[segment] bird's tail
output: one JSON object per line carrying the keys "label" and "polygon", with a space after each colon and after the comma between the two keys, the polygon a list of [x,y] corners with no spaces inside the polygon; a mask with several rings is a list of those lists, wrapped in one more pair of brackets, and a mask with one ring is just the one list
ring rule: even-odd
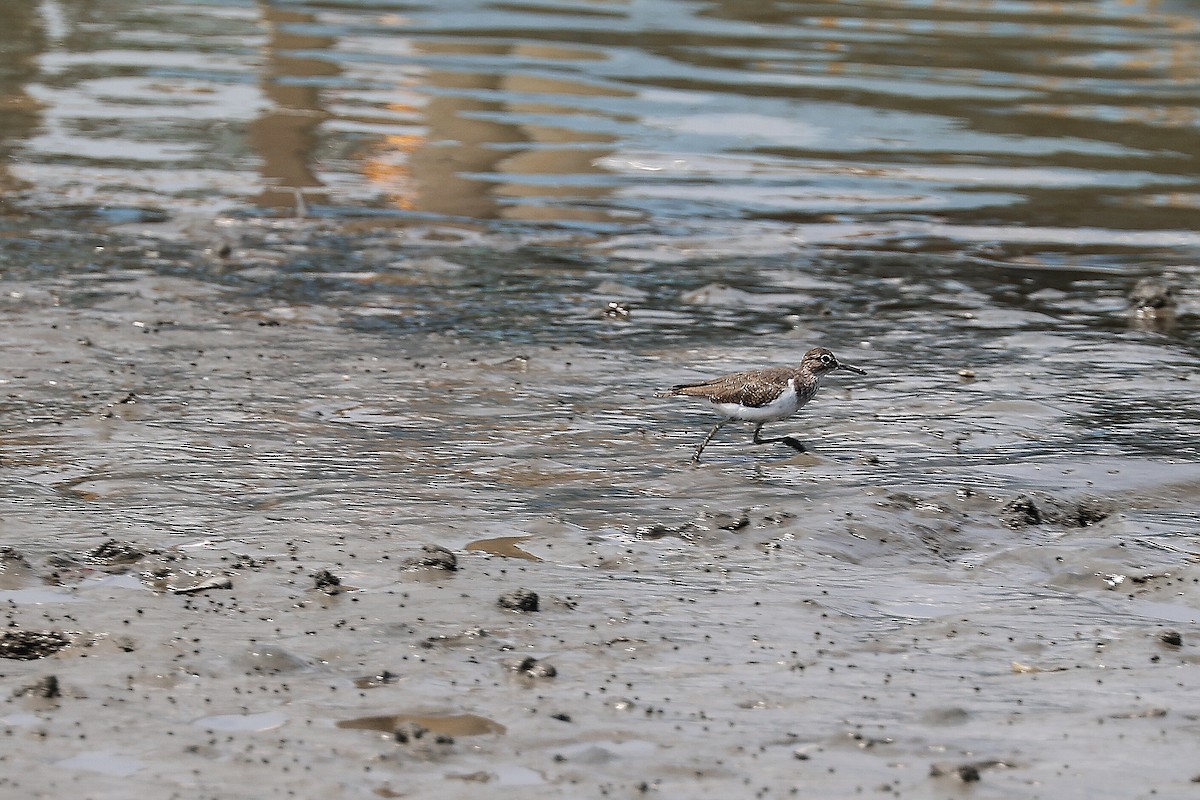
{"label": "bird's tail", "polygon": [[703,381],[695,383],[680,384],[671,387],[670,390],[655,394],[660,397],[677,397],[681,396],[704,397],[708,397],[711,386],[711,382],[707,381]]}

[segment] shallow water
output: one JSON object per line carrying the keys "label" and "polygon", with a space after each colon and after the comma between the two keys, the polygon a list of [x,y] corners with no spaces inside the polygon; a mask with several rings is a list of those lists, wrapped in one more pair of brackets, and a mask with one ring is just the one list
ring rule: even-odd
{"label": "shallow water", "polygon": [[[1194,780],[1200,516],[1200,272],[1196,263],[1196,9],[1163,2],[563,3],[46,2],[0,11],[0,322],[0,547],[0,595],[11,630],[61,630],[71,645],[49,654],[0,639],[0,719],[12,741],[0,787],[28,795],[264,797],[302,794],[459,797],[516,786],[526,796],[805,794],[1010,797],[1183,796]],[[808,451],[750,444],[750,430],[727,426],[694,469],[686,461],[713,419],[703,406],[652,397],[674,382],[794,359],[819,343],[870,374],[835,374],[801,415],[766,430],[799,436]],[[1142,275],[1175,285],[1176,308],[1136,314],[1126,297]],[[401,568],[426,543],[457,554],[457,573]],[[542,595],[538,613],[498,609],[496,597],[523,585]],[[50,674],[63,684],[60,698],[13,693]],[[551,679],[511,665],[527,654],[557,667]],[[1008,504],[1031,495],[1041,520]]]}

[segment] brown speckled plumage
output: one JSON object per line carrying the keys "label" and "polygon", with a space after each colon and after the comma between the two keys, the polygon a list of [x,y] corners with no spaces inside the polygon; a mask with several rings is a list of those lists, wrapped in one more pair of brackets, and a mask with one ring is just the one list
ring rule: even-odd
{"label": "brown speckled plumage", "polygon": [[761,427],[767,422],[787,419],[815,396],[825,374],[840,369],[866,374],[862,369],[840,363],[831,351],[825,348],[813,348],[805,354],[798,368],[776,367],[733,373],[710,380],[677,385],[656,396],[663,397],[685,396],[709,399],[724,419],[717,423],[700,445],[692,460],[696,462],[707,445],[722,425],[732,420],[744,420],[756,423],[753,439],[755,443],[780,440],[799,446],[788,437],[772,440],[760,440]]}
{"label": "brown speckled plumage", "polygon": [[756,408],[765,406],[775,400],[787,389],[789,380],[796,380],[797,393],[806,401],[814,395],[818,386],[816,379],[797,368],[774,367],[765,369],[739,372],[706,381],[674,386],[667,396],[689,396],[706,398],[715,403],[731,403]]}

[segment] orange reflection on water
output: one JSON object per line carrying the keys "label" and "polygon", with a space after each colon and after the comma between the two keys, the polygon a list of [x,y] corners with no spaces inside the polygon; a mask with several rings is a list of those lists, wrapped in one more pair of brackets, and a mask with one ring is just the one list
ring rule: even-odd
{"label": "orange reflection on water", "polygon": [[409,165],[411,154],[425,144],[426,136],[392,134],[384,136],[363,160],[363,175],[370,182],[379,187],[386,193],[391,205],[402,210],[416,210],[418,193]]}

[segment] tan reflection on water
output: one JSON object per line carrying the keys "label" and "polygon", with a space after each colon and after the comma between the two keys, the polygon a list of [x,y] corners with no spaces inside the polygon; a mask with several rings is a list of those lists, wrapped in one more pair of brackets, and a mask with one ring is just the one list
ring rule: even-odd
{"label": "tan reflection on water", "polygon": [[22,182],[7,169],[15,146],[31,136],[39,124],[39,104],[26,91],[27,84],[33,80],[38,71],[37,57],[45,44],[36,7],[31,3],[11,3],[3,11],[3,22],[0,26],[0,53],[5,55],[0,61],[0,191],[21,188]]}
{"label": "tan reflection on water", "polygon": [[291,52],[330,49],[336,42],[330,37],[296,33],[292,26],[303,23],[316,24],[315,14],[285,9],[260,0],[259,5],[263,25],[268,34],[259,80],[260,89],[272,102],[268,111],[249,124],[248,139],[261,159],[261,173],[266,187],[253,201],[265,207],[290,207],[296,204],[296,192],[301,190],[308,201],[325,199],[325,193],[310,190],[323,185],[316,173],[314,166],[321,124],[331,116],[324,107],[320,90],[316,86],[294,79],[336,76],[341,70],[330,60],[299,57]]}
{"label": "tan reflection on water", "polygon": [[[562,97],[630,94],[591,83],[525,74],[405,69],[397,79],[396,98],[386,110],[408,123],[409,132],[382,134],[361,149],[361,176],[384,193],[391,205],[402,210],[477,218],[605,220],[607,211],[532,202],[534,198],[568,198],[575,204],[604,197],[611,189],[579,180],[578,176],[605,173],[595,162],[610,153],[615,136],[549,124],[513,124],[488,118],[500,115],[537,114],[543,118],[578,113]],[[249,140],[262,161],[261,173],[267,188],[253,200],[266,207],[294,207],[298,190],[309,201],[322,201],[326,194],[311,191],[323,185],[315,164],[320,127],[333,117],[321,90],[303,79],[339,75],[334,61],[289,54],[337,49],[336,38],[293,32],[296,24],[317,24],[316,15],[260,3],[263,25],[268,32],[259,84],[273,107],[250,125]],[[486,55],[494,59],[587,60],[598,58],[592,50],[527,42],[508,46],[476,41],[423,41],[397,38],[396,51],[408,50],[419,56]],[[493,176],[558,175],[571,180],[529,185],[518,179],[508,182]],[[480,99],[479,94],[506,96],[513,94],[554,96],[553,102]]]}
{"label": "tan reflection on water", "polygon": [[[392,110],[415,113],[424,131],[419,135],[383,137],[365,156],[363,174],[383,187],[396,208],[478,218],[563,219],[563,206],[547,207],[538,203],[502,202],[502,198],[541,197],[568,197],[577,202],[604,196],[611,190],[594,185],[578,185],[578,176],[605,172],[595,162],[611,152],[615,136],[547,124],[514,124],[487,118],[502,114],[570,115],[575,111],[564,103],[483,99],[469,94],[573,96],[621,96],[629,94],[597,85],[558,77],[553,79],[520,73],[498,74],[428,69],[420,82],[403,87],[422,99]],[[410,41],[413,52],[425,55],[498,55],[496,45],[462,40],[450,42]],[[546,59],[593,58],[590,52],[551,45],[525,43],[501,48],[507,56]],[[479,174],[577,176],[567,183],[527,185],[518,179],[507,183],[500,178],[480,178]],[[573,208],[570,217],[583,220],[604,220],[608,215],[606,211]],[[442,94],[443,89],[453,89],[456,93]]]}

